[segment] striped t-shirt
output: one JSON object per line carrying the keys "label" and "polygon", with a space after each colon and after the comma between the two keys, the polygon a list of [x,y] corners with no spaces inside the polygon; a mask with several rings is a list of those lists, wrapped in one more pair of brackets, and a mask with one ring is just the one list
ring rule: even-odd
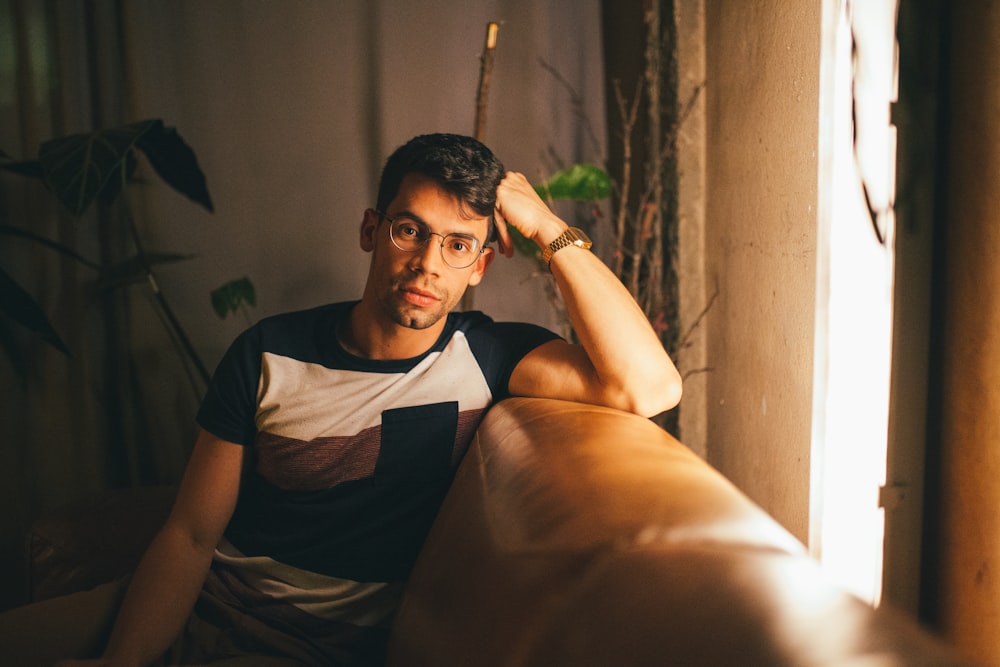
{"label": "striped t-shirt", "polygon": [[254,615],[333,644],[366,628],[384,628],[391,618],[401,589],[473,433],[488,405],[507,396],[509,375],[525,353],[557,336],[533,324],[497,323],[481,313],[450,313],[440,339],[428,352],[414,359],[382,361],[354,357],[339,346],[335,331],[356,302],[346,302],[264,319],[236,339],[218,366],[198,415],[199,425],[220,438],[246,446],[245,468],[236,509],[216,554],[209,585],[224,588],[228,598]]}

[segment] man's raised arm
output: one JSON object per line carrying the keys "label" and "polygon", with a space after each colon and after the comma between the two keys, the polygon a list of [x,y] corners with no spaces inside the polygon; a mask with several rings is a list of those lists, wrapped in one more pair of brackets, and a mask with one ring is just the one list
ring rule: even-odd
{"label": "man's raised arm", "polygon": [[[580,345],[557,341],[544,344],[525,356],[512,375],[509,388],[514,395],[558,398],[608,406],[650,417],[676,406],[681,396],[681,377],[642,310],[622,283],[600,259],[588,250],[570,244],[552,253],[549,265],[563,298]],[[568,225],[551,211],[522,174],[510,171],[497,189],[497,226],[502,251],[509,256],[514,253],[506,222],[544,250],[568,229]]]}

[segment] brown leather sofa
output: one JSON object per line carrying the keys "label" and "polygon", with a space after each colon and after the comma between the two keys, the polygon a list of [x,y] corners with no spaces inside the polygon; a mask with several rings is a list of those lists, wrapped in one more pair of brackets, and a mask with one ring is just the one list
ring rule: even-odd
{"label": "brown leather sofa", "polygon": [[[908,619],[884,609],[875,610],[829,583],[799,543],[716,471],[648,420],[603,408],[549,400],[511,399],[494,406],[480,427],[413,572],[393,630],[388,661],[391,666],[551,667],[565,665],[683,665],[776,667],[782,665],[966,665],[950,649]],[[142,517],[164,516],[170,491],[157,489],[130,503],[124,518],[108,521],[109,505],[100,524],[87,523],[95,508],[77,508],[39,523],[29,539],[31,595],[36,599],[87,586],[126,570],[142,544],[124,549],[116,532],[135,534],[141,544],[157,521]],[[93,563],[102,560],[94,530],[119,554],[98,573]]]}

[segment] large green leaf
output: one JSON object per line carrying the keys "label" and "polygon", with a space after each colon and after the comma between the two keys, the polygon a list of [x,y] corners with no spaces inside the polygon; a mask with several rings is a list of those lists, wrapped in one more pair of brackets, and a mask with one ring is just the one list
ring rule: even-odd
{"label": "large green leaf", "polygon": [[122,179],[122,170],[128,168],[130,156],[136,141],[160,121],[148,120],[143,122],[116,128],[66,136],[44,142],[39,148],[39,159],[42,165],[47,183],[61,203],[75,216],[82,215],[98,195],[107,187],[118,188]]}
{"label": "large green leaf", "polygon": [[596,165],[586,164],[577,164],[556,173],[545,182],[535,186],[535,190],[541,197],[556,200],[581,200],[586,201],[608,198],[611,193],[611,180],[606,171]]}
{"label": "large green leaf", "polygon": [[206,179],[198,164],[194,151],[187,145],[174,128],[165,127],[161,121],[157,121],[150,129],[139,137],[136,145],[146,156],[155,170],[166,183],[209,211],[213,211],[213,205],[207,187]]}
{"label": "large green leaf", "polygon": [[211,292],[211,299],[213,308],[218,316],[223,320],[230,312],[236,313],[240,306],[245,303],[252,306],[256,305],[255,289],[249,278],[246,277],[229,282]]}
{"label": "large green leaf", "polygon": [[119,127],[58,138],[43,143],[39,151],[39,158],[47,183],[62,204],[75,216],[82,215],[97,197],[101,196],[110,201],[117,195],[123,182],[132,174],[135,164],[135,150],[139,149],[146,155],[153,168],[168,185],[211,211],[212,205],[204,177],[193,152],[173,128],[166,128],[160,119],[151,119]]}
{"label": "large green leaf", "polygon": [[47,317],[33,297],[14,281],[10,275],[0,268],[0,311],[57,349],[68,354],[67,348],[50,323]]}

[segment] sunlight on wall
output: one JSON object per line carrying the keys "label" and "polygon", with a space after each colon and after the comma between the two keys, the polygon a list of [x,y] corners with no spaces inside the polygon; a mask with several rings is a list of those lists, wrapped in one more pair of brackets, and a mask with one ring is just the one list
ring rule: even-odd
{"label": "sunlight on wall", "polygon": [[895,97],[895,29],[896,1],[892,0],[827,0],[824,40],[821,164],[818,275],[810,549],[833,579],[870,603],[880,599],[884,516],[879,504],[880,489],[885,482],[891,343],[895,131],[890,122],[890,106]]}

